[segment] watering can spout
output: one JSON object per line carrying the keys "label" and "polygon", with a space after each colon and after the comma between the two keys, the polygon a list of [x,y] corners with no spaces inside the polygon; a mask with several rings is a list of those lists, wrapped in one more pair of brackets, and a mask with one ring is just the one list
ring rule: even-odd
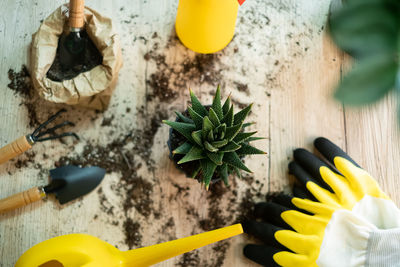
{"label": "watering can spout", "polygon": [[125,262],[124,266],[129,267],[146,267],[185,253],[203,246],[235,236],[244,233],[241,224],[236,224],[231,226],[187,237],[151,246],[123,252],[125,258]]}

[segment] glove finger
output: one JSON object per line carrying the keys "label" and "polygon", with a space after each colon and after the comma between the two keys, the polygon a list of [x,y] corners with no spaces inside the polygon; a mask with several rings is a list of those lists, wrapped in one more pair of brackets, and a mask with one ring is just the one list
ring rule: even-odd
{"label": "glove finger", "polygon": [[261,241],[265,244],[269,246],[273,246],[273,247],[282,249],[282,250],[286,249],[283,245],[278,242],[275,237],[276,232],[277,232],[284,229],[268,223],[253,221],[246,221],[242,223],[242,224],[244,232],[248,234],[253,236]]}
{"label": "glove finger", "polygon": [[336,145],[329,140],[323,137],[318,138],[314,140],[314,145],[319,152],[331,163],[336,166],[334,162],[334,158],[336,157],[340,157],[344,158],[348,160],[356,166],[360,168],[361,168],[349,155]]}
{"label": "glove finger", "polygon": [[318,185],[332,192],[332,190],[329,186],[323,179],[320,172],[320,168],[324,166],[330,169],[332,168],[329,166],[315,155],[308,151],[300,148],[293,151],[294,158],[295,160],[305,172],[305,174],[311,175],[311,176],[316,183]]}
{"label": "glove finger", "polygon": [[278,193],[280,194],[271,195],[273,196],[270,195],[266,197],[267,202],[273,202],[288,208],[292,209],[296,209],[296,208],[291,201],[291,200],[293,197],[287,194],[283,193]]}
{"label": "glove finger", "polygon": [[299,186],[295,184],[293,187],[293,193],[294,197],[297,197],[303,199],[308,199],[313,201],[317,201],[313,195],[309,193],[309,191],[305,189],[304,188],[304,187]]}
{"label": "glove finger", "polygon": [[307,182],[311,182],[325,189],[332,191],[332,189],[326,183],[322,178],[320,174],[317,175],[320,176],[316,178],[301,166],[301,164],[296,161],[291,161],[293,162],[290,162],[288,167],[289,169],[289,173],[295,176],[296,178],[307,191],[308,191],[307,186]]}
{"label": "glove finger", "polygon": [[293,228],[287,224],[282,218],[282,213],[291,209],[288,208],[278,204],[271,202],[263,202],[255,204],[254,214],[256,218],[260,218],[267,222],[282,228],[291,230]]}
{"label": "glove finger", "polygon": [[249,244],[245,246],[243,250],[243,254],[249,259],[261,265],[271,267],[281,267],[274,261],[273,256],[277,253],[283,251],[274,247],[262,245]]}

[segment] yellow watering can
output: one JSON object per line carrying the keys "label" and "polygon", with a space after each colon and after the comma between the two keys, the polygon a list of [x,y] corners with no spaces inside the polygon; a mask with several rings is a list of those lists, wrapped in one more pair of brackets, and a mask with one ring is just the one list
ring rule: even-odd
{"label": "yellow watering can", "polygon": [[236,224],[231,226],[188,237],[155,245],[123,252],[108,243],[97,238],[86,234],[70,234],[57,237],[47,240],[34,246],[25,252],[18,260],[15,267],[117,267],[143,267],[152,265],[203,246],[241,234],[243,231],[241,224]]}
{"label": "yellow watering can", "polygon": [[238,11],[239,4],[242,4],[245,0],[179,0],[175,26],[178,37],[185,46],[194,51],[200,53],[213,53],[222,49],[227,46],[234,36],[236,20]]}

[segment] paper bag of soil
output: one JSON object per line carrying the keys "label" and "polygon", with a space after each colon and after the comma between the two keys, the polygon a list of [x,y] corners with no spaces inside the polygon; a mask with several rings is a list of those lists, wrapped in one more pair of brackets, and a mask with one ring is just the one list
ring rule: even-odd
{"label": "paper bag of soil", "polygon": [[39,29],[33,36],[31,51],[31,71],[34,88],[37,90],[40,96],[49,101],[57,103],[64,103],[72,105],[76,105],[101,110],[107,109],[112,93],[115,88],[119,71],[122,66],[122,57],[120,45],[120,40],[113,27],[111,19],[103,16],[92,9],[85,7],[85,28],[88,35],[101,54],[103,58],[102,64],[82,73],[71,79],[61,81],[54,81],[46,76],[56,56],[58,41],[61,34],[68,29],[67,5],[63,5],[56,10],[47,18],[43,22]]}

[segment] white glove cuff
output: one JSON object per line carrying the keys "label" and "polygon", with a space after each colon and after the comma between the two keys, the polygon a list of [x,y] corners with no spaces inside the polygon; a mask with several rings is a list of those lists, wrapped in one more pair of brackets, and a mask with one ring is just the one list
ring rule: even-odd
{"label": "white glove cuff", "polygon": [[366,257],[365,267],[391,267],[400,266],[400,230],[398,227],[397,229],[383,230],[379,230],[371,232],[368,241]]}

